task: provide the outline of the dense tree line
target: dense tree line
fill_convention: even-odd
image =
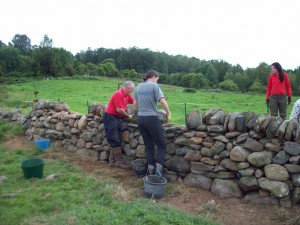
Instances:
[[[223,60],[201,60],[197,58],[180,55],[173,56],[163,52],[154,52],[149,49],[140,49],[136,47],[129,48],[111,49],[102,48],[94,49],[89,48],[74,55],[70,52],[62,48],[57,48],[53,47],[53,40],[45,34],[39,45],[31,45],[31,39],[24,34],[16,34],[8,44],[3,43],[0,39],[0,78],[21,77],[27,76],[36,77],[50,76],[52,77],[85,75],[115,77],[123,77],[129,79],[140,79],[143,73],[150,69],[154,69],[160,72],[160,82],[166,84],[175,85],[190,88],[200,89],[217,88],[230,91],[250,92],[265,92],[265,87],[270,71],[270,65],[263,62],[259,64],[256,68],[247,68],[244,70],[239,64],[232,65]],[[297,90],[300,85],[300,67],[293,70],[288,70],[294,94]]]

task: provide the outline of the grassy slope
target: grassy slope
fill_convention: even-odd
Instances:
[[[0,183],[0,225],[37,224],[61,225],[70,224],[82,225],[101,224],[167,224],[218,224],[207,219],[197,216],[191,216],[163,205],[157,204],[150,199],[136,197],[129,201],[122,201],[117,199],[118,193],[115,192],[122,190],[122,186],[111,181],[107,180],[96,180],[85,174],[73,165],[62,160],[49,158],[45,159],[44,175],[43,179],[24,179],[20,165],[22,160],[34,157],[41,157],[42,152],[38,152],[35,148],[7,150],[3,145],[5,136],[3,134],[0,143],[0,175],[5,175],[8,179]],[[3,133],[14,128],[16,132],[8,132],[14,135],[20,131],[9,125],[5,124],[0,119],[0,132]],[[53,173],[60,174],[57,180],[47,181],[45,177]],[[15,194],[14,198],[8,198],[2,197],[9,194]],[[47,152],[56,150],[48,148]],[[136,185],[143,185],[142,181]]]
[[[206,109],[215,108],[220,108],[224,110],[224,112],[239,112],[252,111],[256,113],[266,113],[265,95],[261,95],[245,94],[225,92],[221,93],[208,91],[199,91],[196,93],[184,93],[182,88],[163,85],[161,86],[172,113],[172,123],[184,124],[185,110],[187,114],[192,110],[199,110],[202,115]],[[38,98],[41,99],[47,99],[56,101],[63,100],[70,106],[72,111],[83,113],[87,113],[87,102],[100,102],[107,104],[111,95],[118,87],[118,83],[125,82],[121,80],[101,78],[97,80],[44,80],[35,82],[36,89],[39,91]],[[34,97],[34,82],[27,83],[17,84],[2,86],[8,88],[8,92],[2,96],[6,96],[2,101],[2,105],[8,105],[12,107],[16,107],[16,101],[25,101],[29,99],[32,101]],[[288,108],[288,115],[290,114],[293,103]],[[26,110],[26,103],[23,103],[23,106]]]

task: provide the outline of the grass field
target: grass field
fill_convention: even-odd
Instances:
[[[125,80],[116,79],[99,78],[92,80],[87,79],[75,80],[40,80],[33,82],[23,83],[1,86],[0,107],[7,106],[12,107],[16,107],[20,105],[24,108],[25,112],[29,109],[27,101],[33,101],[35,88],[39,91],[38,98],[52,100],[56,101],[63,100],[69,105],[72,111],[78,112],[83,114],[87,113],[87,104],[93,102],[107,104],[111,95],[118,88],[118,84],[123,83]],[[246,94],[227,92],[203,91],[199,91],[192,93],[183,92],[183,88],[164,85],[160,85],[163,91],[172,113],[172,123],[180,124],[184,124],[186,114],[193,110],[199,110],[202,116],[206,109],[217,108],[223,109],[224,112],[242,112],[251,111],[257,113],[267,113],[265,99],[265,95]],[[288,115],[290,114],[293,103],[288,106]],[[139,82],[135,82],[136,87]],[[294,97],[292,100],[296,100]]]
[[[122,185],[108,179],[96,179],[92,176],[85,173],[77,166],[58,158],[46,158],[42,179],[24,179],[20,165],[21,160],[35,157],[42,158],[43,154],[58,151],[54,149],[48,149],[47,153],[38,150],[33,147],[29,147],[25,149],[7,149],[4,144],[6,138],[23,133],[21,129],[15,125],[6,123],[0,120],[0,175],[8,178],[0,183],[0,225],[30,225],[34,224],[61,225],[69,224],[78,225],[103,225],[101,224],[113,225],[117,224],[122,225],[130,224],[135,225],[145,224],[154,225],[183,224],[213,225],[217,223],[201,216],[192,216],[185,213],[162,204],[158,204],[151,199],[144,198],[143,196],[135,196],[126,200],[122,199],[122,196],[132,195],[129,191],[124,189]],[[57,180],[45,180],[46,176],[54,173],[60,176]],[[137,185],[143,187],[143,182],[137,182]]]

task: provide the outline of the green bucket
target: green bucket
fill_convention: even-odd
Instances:
[[[35,178],[42,178],[43,176],[44,161],[43,159],[35,158],[34,159],[30,159],[24,160],[21,162],[21,166],[24,176],[26,179]]]

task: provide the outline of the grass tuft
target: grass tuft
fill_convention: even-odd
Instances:
[[[14,123],[9,123],[3,120],[0,120],[0,141],[2,141],[6,138],[13,136],[24,134],[24,128],[18,124]]]

